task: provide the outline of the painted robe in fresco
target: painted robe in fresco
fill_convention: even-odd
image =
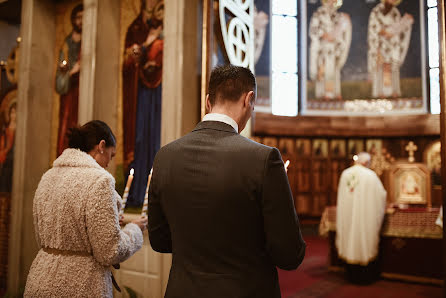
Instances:
[[[352,27],[350,17],[344,13],[340,13],[330,5],[326,4],[318,8],[311,18],[309,29],[309,35],[311,42],[309,52],[309,71],[310,79],[315,82],[315,97],[318,99],[328,99],[341,98],[341,70],[345,63],[350,49]]]
[[[59,125],[57,147],[57,155],[60,155],[68,146],[68,140],[66,136],[68,129],[78,124],[78,110],[79,88],[79,72],[76,73],[70,76],[69,72],[71,71],[73,67],[80,59],[81,42],[75,42],[70,34],[66,38],[59,54],[59,59],[58,68],[56,74],[56,91],[60,96],[59,121]],[[59,67],[64,60],[67,62],[67,69],[63,70]]]
[[[394,7],[386,14],[384,14],[384,4],[380,2],[372,11],[369,18],[368,31],[368,70],[372,83],[372,97],[397,97],[401,96],[400,81],[400,68],[404,61],[408,50],[412,28],[413,18],[407,14],[402,17],[398,9]]]
[[[124,151],[124,162],[125,172],[128,173],[131,168],[135,168],[135,173],[127,204],[131,206],[138,206],[142,204],[144,198],[147,182],[147,178],[152,166],[155,155],[160,147],[161,121],[161,107],[163,40],[162,33],[147,47],[143,45],[151,31],[161,27],[163,22],[153,18],[144,23],[141,13],[129,26],[125,40],[125,53],[123,69],[123,117]],[[138,59],[130,52],[135,45],[140,48],[141,54]]]

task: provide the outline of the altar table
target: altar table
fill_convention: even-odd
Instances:
[[[379,260],[382,277],[413,281],[424,282],[443,285],[443,254],[442,245],[443,230],[435,224],[436,219],[439,213],[439,208],[409,208],[407,209],[394,209],[385,215],[381,233],[379,252]],[[336,234],[336,206],[326,207],[322,215],[319,230],[320,235],[328,237],[330,248],[329,263],[330,269],[336,270],[342,268],[344,264],[342,260],[338,258],[335,242]]]

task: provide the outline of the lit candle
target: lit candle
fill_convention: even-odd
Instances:
[[[127,183],[124,192],[123,197],[123,201],[122,206],[120,211],[120,215],[123,215],[126,204],[128,197],[130,188],[133,180],[134,174],[134,169],[132,168],[128,177]]]
[[[291,163],[289,162],[291,161],[287,160],[284,165],[285,169],[286,173],[287,172],[289,164]]]
[[[152,168],[148,177],[148,181],[145,194],[143,205],[142,209],[141,216],[147,216],[148,204],[148,194],[151,180],[153,169],[154,168]]]

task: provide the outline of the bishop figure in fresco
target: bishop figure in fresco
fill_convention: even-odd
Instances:
[[[311,42],[309,50],[309,78],[315,82],[315,95],[316,99],[341,99],[341,70],[345,63],[350,49],[352,27],[350,18],[348,14],[337,11],[342,4],[342,0],[322,0],[322,4],[311,17],[309,29],[309,35]]]
[[[378,5],[374,7],[369,17],[368,32],[368,70],[370,78],[372,82],[372,97],[376,98],[383,97],[401,97],[400,78],[400,68],[405,60],[409,45],[413,21],[413,17],[407,13],[402,16],[396,6],[402,1],[400,0],[383,0]]]

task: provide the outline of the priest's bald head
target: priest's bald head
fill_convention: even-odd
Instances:
[[[370,165],[371,159],[371,155],[369,153],[365,152],[361,152],[357,155],[357,159],[355,161],[356,164],[360,164],[366,167],[369,167]]]
[[[215,113],[219,113],[227,115],[236,121],[240,132],[243,130],[253,111],[256,97],[256,80],[254,75],[248,68],[231,65],[225,65],[214,68],[211,74],[209,84],[209,93],[206,98],[206,106],[207,112]]]

